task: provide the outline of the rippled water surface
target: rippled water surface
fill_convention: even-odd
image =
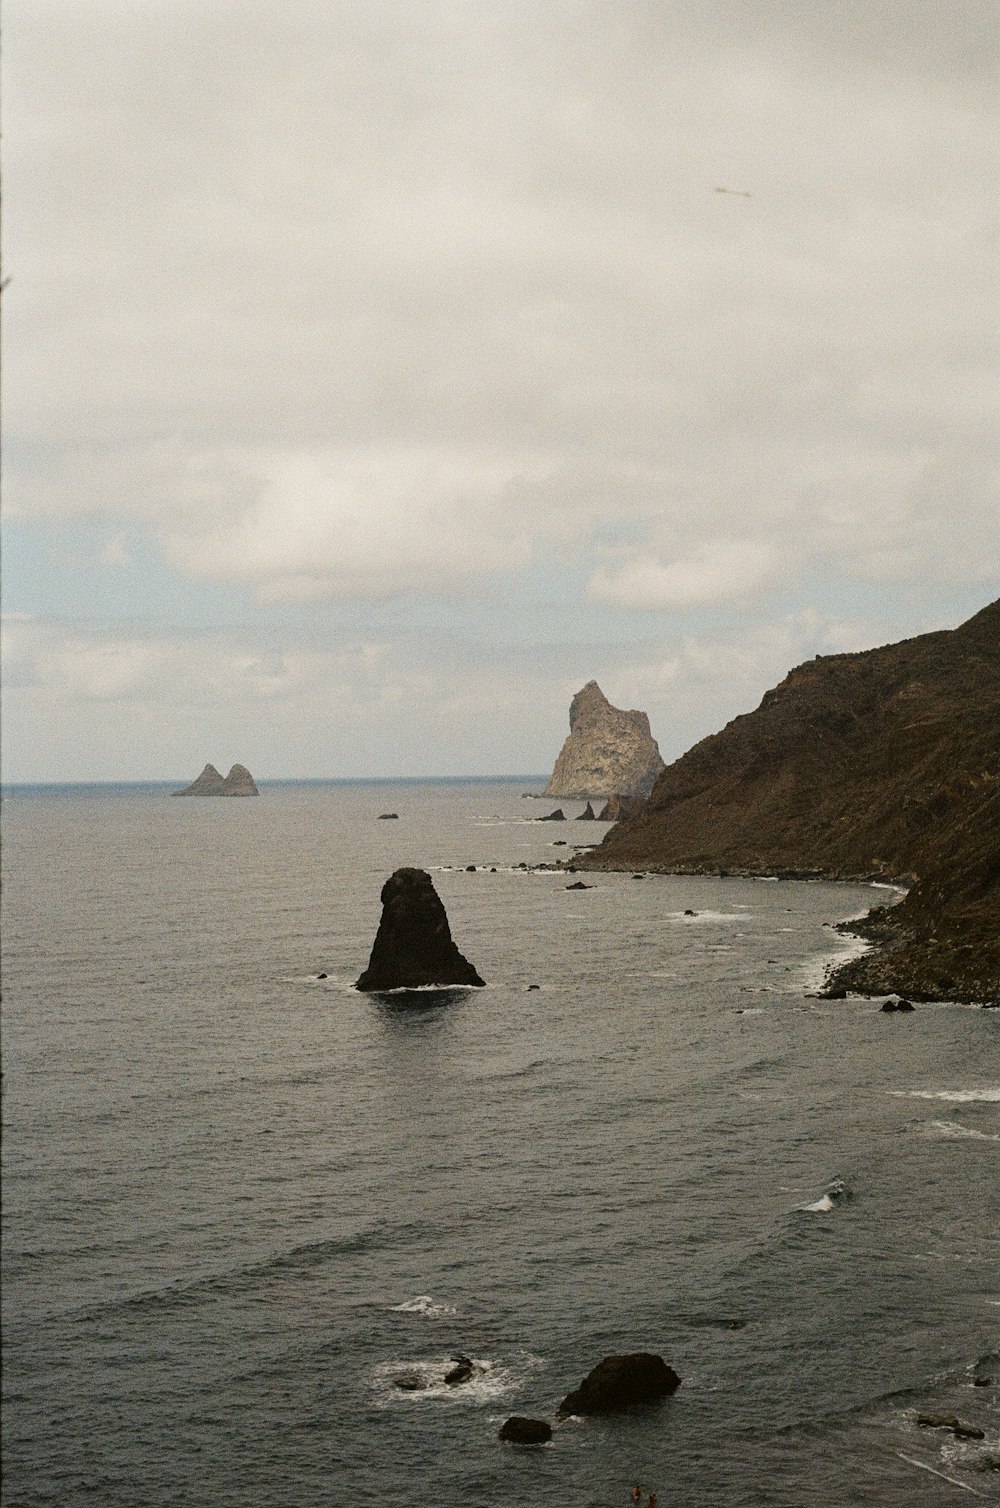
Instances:
[[[935,1505],[998,1497],[1000,1261],[1000,1012],[939,1005],[886,1016],[872,1002],[809,999],[826,961],[845,946],[824,925],[886,899],[867,887],[670,877],[588,876],[589,891],[514,866],[563,856],[605,827],[529,822],[551,806],[521,799],[524,782],[264,786],[260,801],[171,800],[162,787],[8,791],[4,804],[4,1500],[6,1504],[388,1505],[614,1506],[637,1480],[672,1508],[730,1505]],[[431,868],[458,943],[488,982],[486,990],[361,997],[349,987],[368,960],[384,878],[402,863]],[[546,1416],[604,1353],[658,1350],[684,1379],[670,1402],[612,1420],[565,1421],[540,1451],[501,1446],[496,1431],[510,1412]],[[981,1441],[917,1427],[923,1412],[952,1413],[985,1431]],[[473,1379],[453,1389],[439,1382],[453,1353],[475,1360]],[[406,1394],[392,1381],[404,1372],[433,1384]]]

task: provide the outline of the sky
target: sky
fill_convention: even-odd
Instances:
[[[6,782],[191,778],[206,764],[245,763],[259,778],[545,773],[560,750],[572,694],[593,676],[615,705],[645,709],[667,761],[753,706],[796,662],[956,625],[998,595],[997,408],[998,4],[976,0],[256,0],[7,0],[3,49],[4,231],[3,777]]]

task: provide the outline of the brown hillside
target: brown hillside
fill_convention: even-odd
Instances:
[[[908,988],[911,993],[986,998],[1000,990],[1000,600],[955,630],[934,633],[862,653],[821,657],[796,668],[749,713],[700,743],[663,772],[643,810],[614,828],[585,863],[589,867],[920,879],[887,924],[892,945],[879,956],[881,988]],[[853,987],[875,986],[876,961],[867,957],[850,966]]]

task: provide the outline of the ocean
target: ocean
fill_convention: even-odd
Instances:
[[[573,819],[583,803],[523,800],[538,780],[263,784],[260,800],[170,800],[170,786],[9,788],[4,792],[3,1213],[3,1500],[6,1505],[396,1505],[400,1508],[616,1508],[637,1482],[665,1508],[942,1505],[1000,1496],[1000,1065],[1000,1012],[941,1004],[887,1016],[874,1001],[813,998],[825,966],[851,946],[828,925],[886,900],[887,891],[859,885],[596,873],[574,892],[567,875],[521,870],[603,835],[604,825],[531,821],[557,804]],[[361,996],[350,987],[369,959],[383,881],[401,864],[430,869],[460,947],[488,982],[484,989]],[[557,1403],[606,1353],[659,1352],[683,1379],[672,1399],[615,1418],[557,1421]],[[535,1450],[500,1444],[497,1429],[510,1413],[554,1421],[553,1442]],[[919,1413],[955,1415],[983,1439],[918,1425]],[[474,1360],[471,1380],[451,1388],[441,1379],[453,1354]],[[406,1393],[393,1380],[406,1373],[430,1384]]]

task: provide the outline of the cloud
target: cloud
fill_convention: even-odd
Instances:
[[[599,568],[588,585],[588,593],[596,601],[640,609],[670,610],[709,603],[738,602],[771,586],[779,576],[780,556],[776,548],[760,542],[725,539],[706,542],[690,557],[665,561],[657,557],[641,556],[616,569]]]
[[[963,592],[985,590],[997,571],[994,337],[987,320],[995,253],[995,15],[986,0],[833,0],[708,7],[700,0],[404,6],[377,0],[153,6],[50,0],[7,16],[5,113],[5,509],[70,571],[70,524],[127,573],[130,593],[101,586],[107,626],[154,581],[167,647],[147,620],[98,647],[85,623],[32,661],[46,686],[66,677],[97,704],[241,693],[252,707],[296,703],[320,716],[320,682],[359,684],[323,646],[328,615],[347,614],[402,667],[418,637],[460,613],[469,646],[486,636],[486,597],[498,638],[512,638],[530,603],[574,679],[591,644],[615,645],[624,676],[646,631],[663,640],[650,685],[687,686],[681,630],[718,643],[727,612],[757,632],[813,605],[829,621],[875,617],[870,600],[892,604],[886,636],[909,622],[913,601],[935,622]],[[223,601],[246,604],[247,642],[200,658],[186,637]],[[452,707],[447,650],[439,640],[413,673],[424,694]],[[709,691],[675,726],[697,727],[723,706]],[[7,601],[37,608],[37,578],[14,598],[7,564]],[[276,632],[298,612],[313,646]],[[713,193],[717,183],[751,190],[751,200]],[[401,668],[396,708],[412,707]],[[159,581],[175,581],[173,620]]]

